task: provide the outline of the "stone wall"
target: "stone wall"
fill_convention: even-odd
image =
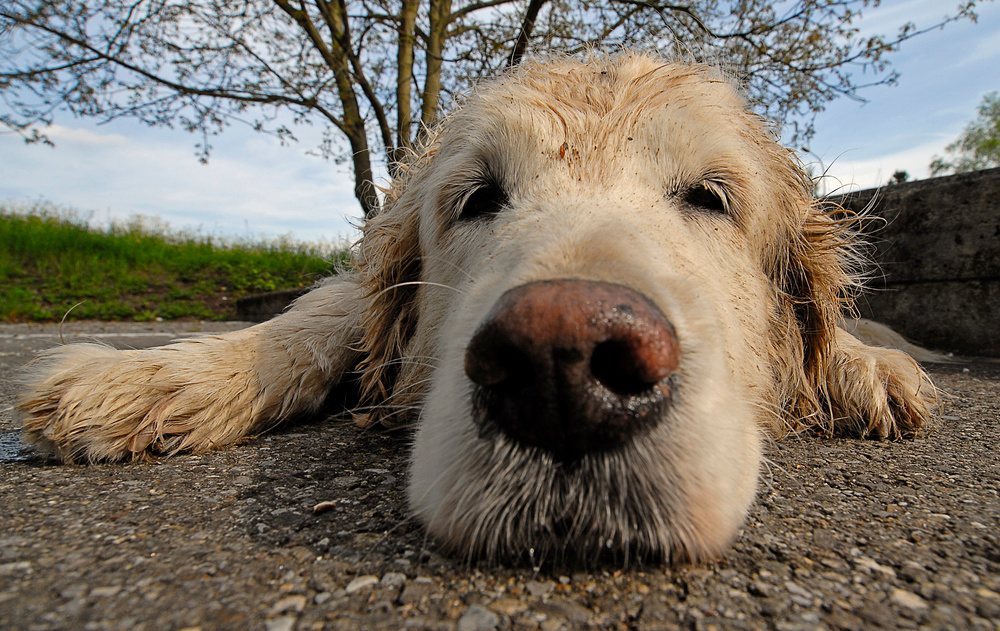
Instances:
[[[874,204],[870,212],[886,221],[866,221],[877,267],[872,270],[868,290],[858,303],[863,316],[888,324],[911,340],[933,349],[972,355],[1000,356],[1000,168],[861,191],[832,199],[858,213]],[[238,318],[258,321],[273,317],[306,290],[294,290],[246,297],[237,302]]]
[[[307,287],[249,295],[236,300],[236,319],[254,322],[261,322],[269,319],[281,313],[296,299],[308,292],[312,287]]]
[[[867,284],[870,289],[859,302],[861,314],[889,325],[910,339],[930,348],[974,355],[1000,356],[1000,168],[977,172],[936,178],[863,191],[835,198],[838,203],[857,212],[873,204],[871,214],[883,218],[886,222],[869,222],[868,238],[878,265]]]

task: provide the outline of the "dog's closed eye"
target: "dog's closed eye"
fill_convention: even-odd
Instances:
[[[505,190],[491,177],[478,183],[462,204],[459,216],[460,220],[465,221],[488,220],[502,210],[508,203],[509,199]]]
[[[714,183],[707,181],[703,181],[688,188],[681,193],[681,199],[687,204],[701,211],[705,212],[725,214],[729,211],[727,198],[723,189]]]

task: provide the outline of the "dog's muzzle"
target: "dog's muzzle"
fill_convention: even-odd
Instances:
[[[671,399],[671,377],[677,369],[681,351],[672,325],[660,309],[646,297],[625,286],[603,282],[575,280],[552,280],[529,283],[512,289],[502,295],[474,333],[465,353],[465,372],[476,385],[473,401],[475,418],[484,432],[496,428],[523,445],[541,448],[563,463],[571,463],[591,452],[612,449],[657,425]]]

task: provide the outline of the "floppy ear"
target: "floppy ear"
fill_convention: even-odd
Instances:
[[[401,425],[408,420],[407,415],[398,413],[409,409],[408,400],[419,394],[418,389],[397,390],[397,384],[403,381],[410,382],[406,375],[415,368],[413,363],[403,361],[416,329],[419,288],[422,267],[419,242],[417,202],[403,195],[405,184],[398,181],[390,192],[385,209],[367,222],[359,251],[358,269],[366,302],[363,318],[364,336],[359,347],[365,356],[358,366],[361,372],[362,406],[369,413],[356,416],[356,422],[363,427],[379,422],[387,426]]]
[[[856,233],[858,218],[835,205],[811,201],[805,198],[801,224],[789,236],[789,247],[783,275],[780,282],[786,303],[786,325],[777,329],[791,340],[791,353],[783,354],[802,366],[785,366],[789,379],[787,430],[818,429],[824,434],[882,438],[912,437],[930,418],[936,390],[925,373],[913,359],[901,351],[867,346],[840,328],[844,312],[852,308],[854,295],[859,287],[856,274],[861,261]]]

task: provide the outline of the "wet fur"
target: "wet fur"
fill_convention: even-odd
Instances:
[[[762,438],[809,430],[826,435],[884,438],[913,437],[929,419],[935,391],[917,363],[899,351],[868,346],[839,327],[850,306],[859,262],[851,217],[812,200],[809,179],[761,120],[749,113],[737,92],[711,69],[622,54],[619,58],[530,64],[484,85],[438,128],[391,185],[383,212],[367,223],[352,268],[326,281],[277,318],[246,330],[139,351],[119,351],[95,345],[68,345],[46,352],[30,366],[19,403],[27,439],[67,461],[116,460],[146,453],[215,449],[320,407],[328,391],[353,369],[361,372],[360,424],[417,425],[409,490],[411,509],[444,548],[473,558],[504,559],[700,560],[718,554],[730,543],[755,495]],[[471,418],[471,386],[461,369],[464,345],[490,305],[512,286],[557,277],[624,283],[653,300],[674,323],[682,349],[676,398],[656,429],[616,450],[587,456],[571,468],[538,449],[524,447]],[[499,179],[510,192],[508,204],[497,216],[473,223],[460,218],[462,202],[479,183],[476,177]],[[703,213],[684,202],[683,191],[707,179],[724,189],[728,203],[724,216]]]

